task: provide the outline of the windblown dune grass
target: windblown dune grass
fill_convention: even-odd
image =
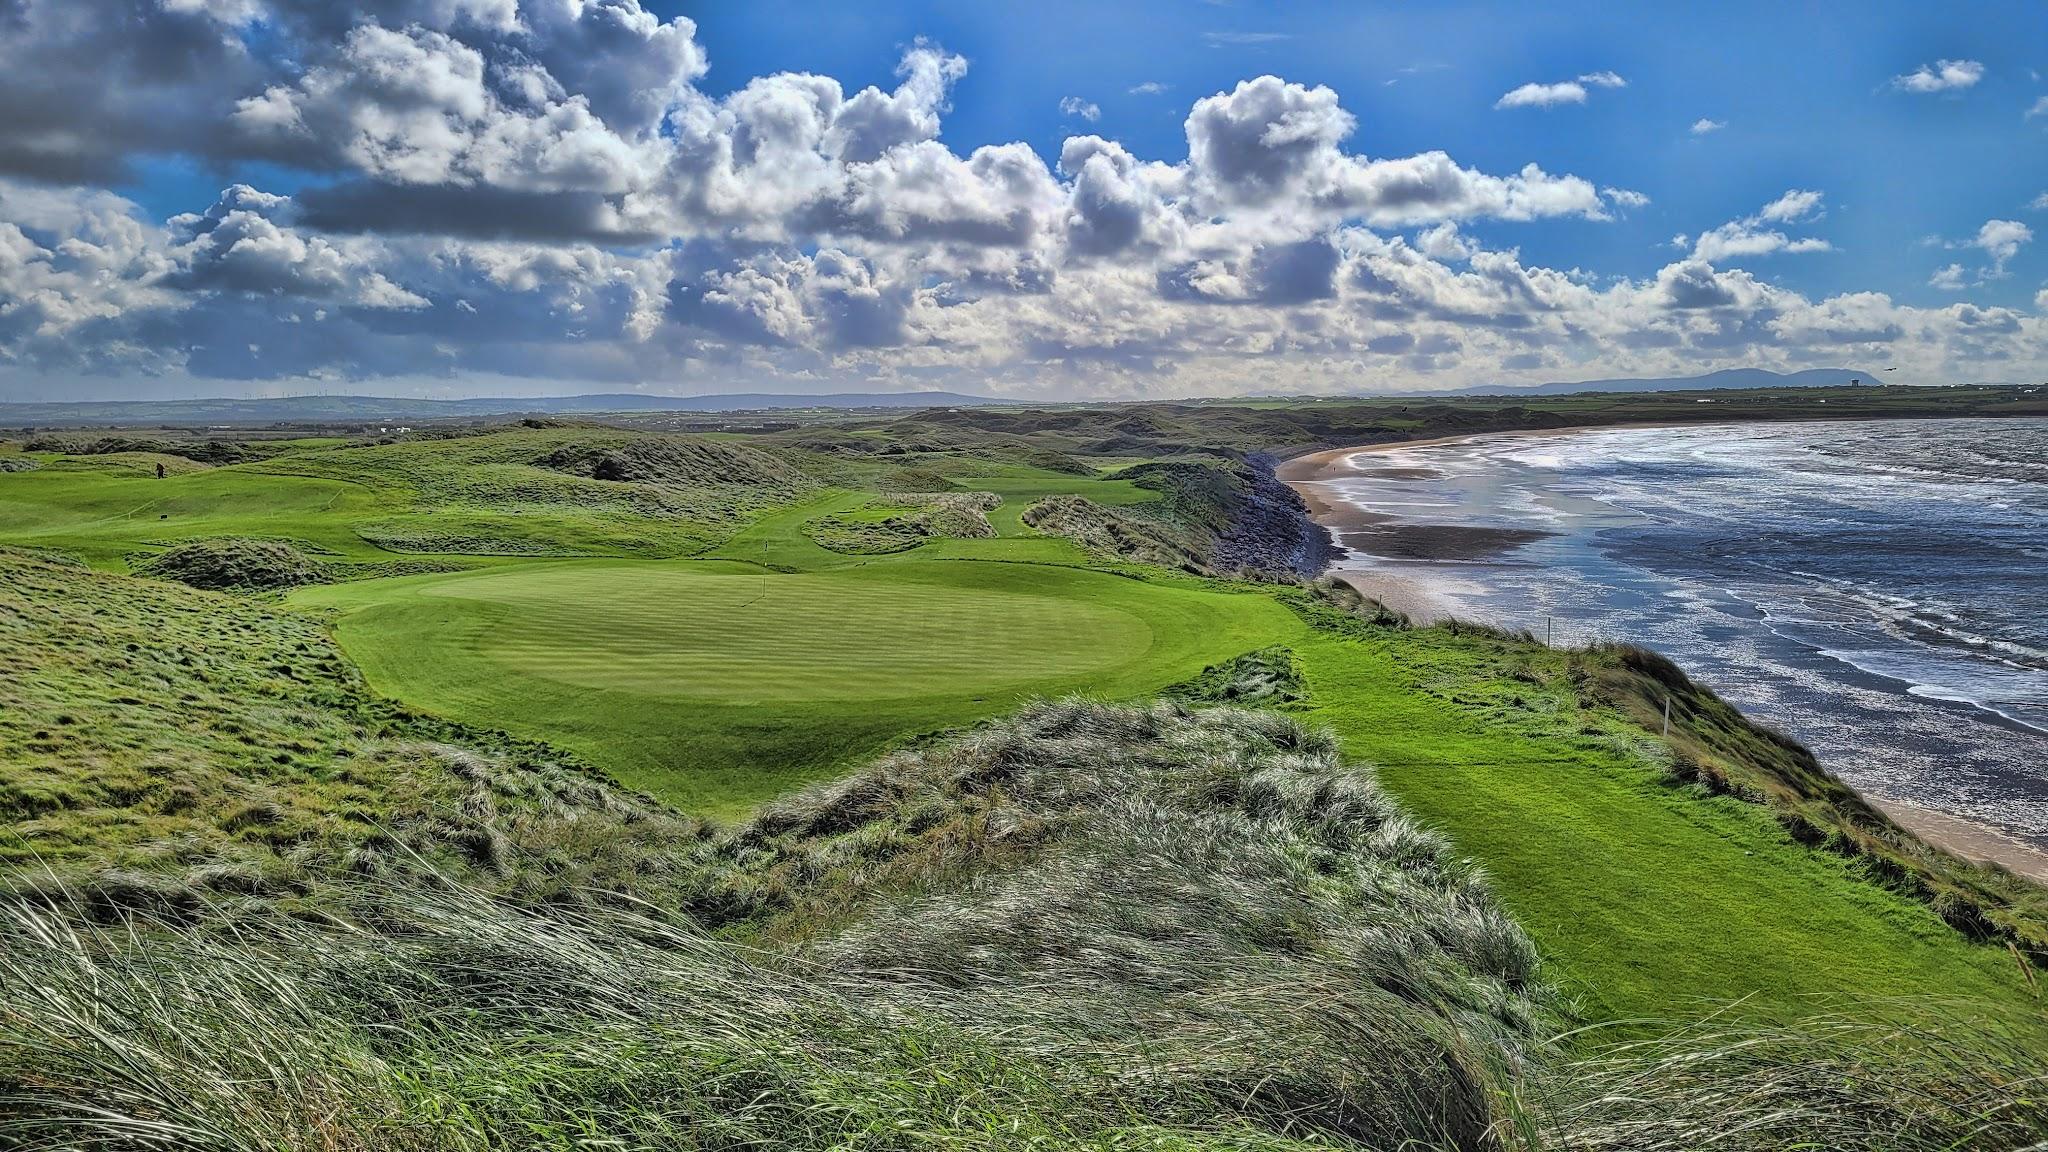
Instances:
[[[334,884],[320,919],[246,915],[185,928],[135,919],[99,928],[45,897],[0,906],[0,1137],[26,1147],[388,1150],[516,1148],[1680,1149],[1700,1148],[1996,1149],[2048,1136],[2039,1054],[1994,1035],[1853,1020],[1770,1030],[1708,1024],[1646,1045],[1561,1047],[1529,942],[1440,838],[1418,828],[1322,735],[1272,713],[1070,703],[1053,703],[790,798],[702,848],[698,919],[613,900],[514,905],[428,871]]]

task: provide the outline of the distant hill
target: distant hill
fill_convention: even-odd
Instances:
[[[1820,368],[1788,373],[1779,373],[1761,369],[1728,369],[1690,377],[1609,379],[1575,382],[1556,382],[1533,386],[1492,385],[1461,390],[1455,395],[1559,395],[1586,392],[1644,392],[1725,389],[1751,389],[1781,387],[1827,387],[1846,386],[1854,382],[1865,384],[1882,384],[1887,382],[1881,374],[1842,368]]]
[[[676,396],[624,393],[547,397],[440,400],[358,396],[306,396],[248,399],[225,398],[186,400],[28,403],[0,403],[0,426],[151,425],[258,425],[280,423],[423,421],[523,414],[591,414],[609,412],[716,412],[807,409],[903,408],[949,407],[1006,403],[995,398],[943,391],[901,393],[751,394]]]

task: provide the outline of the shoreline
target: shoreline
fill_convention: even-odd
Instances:
[[[1579,425],[1549,429],[1487,431],[1432,438],[1388,441],[1313,451],[1291,457],[1277,465],[1274,474],[1301,498],[1310,519],[1326,530],[1342,547],[1344,536],[1383,524],[1389,519],[1326,496],[1319,486],[1330,480],[1371,475],[1367,469],[1346,465],[1352,457],[1397,449],[1459,443],[1485,436],[1518,436],[1569,435],[1609,427],[1681,427],[1725,423],[1729,421],[1687,421],[1644,424]],[[2048,850],[2023,842],[1989,825],[1906,801],[1863,797],[1917,839],[1941,851],[1969,861],[2001,867],[2036,884],[2048,886]],[[1455,616],[1456,601],[1425,577],[1393,571],[1384,563],[1371,571],[1351,571],[1332,565],[1323,572],[1424,626]]]
[[[1292,489],[1305,505],[1309,519],[1324,529],[1346,556],[1354,551],[1345,540],[1384,529],[1393,520],[1330,497],[1319,487],[1328,480],[1366,475],[1365,469],[1344,466],[1354,456],[1408,448],[1461,443],[1480,436],[1570,433],[1583,429],[1576,427],[1467,433],[1449,436],[1388,441],[1313,451],[1293,456],[1275,465],[1275,477]],[[1400,557],[1382,557],[1383,564],[1369,571],[1341,568],[1341,558],[1322,572],[1423,626],[1457,617],[1458,603],[1428,580],[1396,571]],[[1429,556],[1411,553],[1406,559],[1428,562]]]
[[[1963,859],[1982,864],[1994,864],[2036,884],[2048,887],[2048,851],[2008,836],[1996,828],[1906,801],[1873,798],[1866,796],[1867,800],[1898,825],[1926,844]]]

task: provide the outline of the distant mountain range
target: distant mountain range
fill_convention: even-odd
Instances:
[[[1646,392],[1721,389],[1752,389],[1786,387],[1840,387],[1856,382],[1864,384],[1881,384],[1887,382],[1881,374],[1842,368],[1820,368],[1787,373],[1779,373],[1761,369],[1728,369],[1691,377],[1605,379],[1579,382],[1556,382],[1533,386],[1492,385],[1461,390],[1452,395],[1559,395],[1586,392]]]
[[[249,399],[20,403],[0,403],[0,426],[150,425],[244,425],[447,420],[514,414],[592,414],[612,412],[715,412],[826,409],[954,407],[1006,403],[995,398],[943,391],[901,393],[763,394],[668,396],[633,393],[547,397],[440,400],[353,396],[307,396]]]
[[[302,396],[278,398],[84,402],[0,403],[0,427],[195,425],[248,425],[453,420],[524,414],[568,415],[625,412],[722,412],[830,409],[964,407],[1022,403],[944,390],[899,393],[751,394],[680,396],[622,393],[550,397],[437,400],[355,396]],[[1853,382],[1884,383],[1882,376],[1864,371],[1830,368],[1778,373],[1760,369],[1731,369],[1690,377],[1611,379],[1526,386],[1491,385],[1431,394],[1426,397],[1560,395],[1584,392],[1629,392],[1843,386]]]

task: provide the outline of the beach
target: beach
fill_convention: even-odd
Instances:
[[[1911,597],[1933,601],[1918,588],[1834,598],[1809,621],[1785,602],[1699,567],[1694,558],[1711,553],[1724,526],[1693,541],[1656,522],[1645,528],[1604,508],[1587,511],[1589,483],[1572,470],[1584,457],[1606,461],[1609,441],[1653,430],[1576,429],[1389,442],[1324,450],[1290,458],[1275,470],[1348,552],[1328,573],[1422,624],[1454,615],[1543,632],[1546,617],[1556,615],[1561,645],[1600,639],[1633,639],[1674,657],[1748,713],[1789,729],[1898,823],[1941,849],[2048,883],[2048,784],[2031,771],[2029,756],[2043,740],[2035,714],[2005,706],[1993,687],[1961,680],[1989,646],[1962,625],[1970,614],[1948,604],[1918,616]],[[1686,500],[1713,470],[1687,459],[1659,466],[1642,488]],[[1501,461],[1540,461],[1571,480],[1513,485],[1485,475]],[[1800,511],[1788,506],[1757,518],[1766,529],[1790,531]],[[1837,590],[1823,584],[1789,599],[1809,608]],[[1895,635],[1922,642],[1921,666],[1906,661]],[[1971,644],[1937,644],[1936,624],[1967,636]],[[1750,484],[1760,501],[1776,498],[1765,475]],[[1695,425],[1688,433],[1705,444],[1726,439]],[[1845,567],[1816,569],[1846,587]],[[1863,628],[1865,610],[1886,629]]]
[[[1425,561],[1480,560],[1546,535],[1540,530],[1457,524],[1414,524],[1360,507],[1333,494],[1325,485],[1337,479],[1424,479],[1429,470],[1410,466],[1376,466],[1367,460],[1373,454],[1467,441],[1473,436],[1456,436],[1372,444],[1313,452],[1282,461],[1275,474],[1301,497],[1313,520],[1327,529],[1347,551],[1365,551],[1394,560]],[[1428,623],[1457,615],[1456,601],[1444,592],[1444,581],[1385,569],[1365,570],[1346,568],[1340,563],[1327,574],[1418,623]]]

